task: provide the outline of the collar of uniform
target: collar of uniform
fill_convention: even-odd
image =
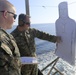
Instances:
[[[25,30],[26,33],[29,34],[29,30]]]

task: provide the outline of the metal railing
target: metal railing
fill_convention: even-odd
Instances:
[[[58,57],[55,59],[50,63],[41,70],[41,72],[45,71],[49,66],[52,66],[49,71],[47,75],[50,75],[53,69],[56,71],[51,75],[54,75],[58,73],[61,75],[65,75],[59,71],[55,66],[57,62],[59,59],[59,57]]]

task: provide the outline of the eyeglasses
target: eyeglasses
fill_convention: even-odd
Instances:
[[[7,11],[8,13],[13,14],[13,18],[16,19],[17,15],[11,12]],[[0,11],[1,12],[6,12],[4,11]]]
[[[22,19],[23,24],[30,25],[30,22],[26,22],[23,20]]]
[[[25,24],[30,25],[30,22],[25,22]]]

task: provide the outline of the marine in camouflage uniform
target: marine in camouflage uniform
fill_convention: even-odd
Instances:
[[[13,37],[12,36],[12,35],[7,34],[4,30],[0,28],[0,75],[21,75],[20,72],[21,72],[20,69],[21,64],[20,61],[20,55],[19,50],[17,46]]]
[[[15,5],[12,5],[9,1],[5,0],[0,0],[0,75],[21,75],[20,69],[21,69],[20,55],[19,50],[17,46],[16,42],[12,35],[9,34],[4,30],[11,29],[13,24],[15,21],[17,15],[16,14],[16,10],[14,6]]]
[[[50,35],[47,33],[37,30],[33,28],[29,28],[28,30],[25,30],[25,31],[20,31],[18,30],[18,27],[14,31],[12,31],[12,33],[11,33],[14,37],[16,39],[17,45],[18,45],[21,55],[23,57],[23,56],[26,56],[26,57],[36,57],[36,47],[35,47],[35,38],[37,37],[38,38],[43,40],[46,40],[51,42],[54,42],[55,43],[57,41],[57,37],[56,36]],[[38,65],[37,64],[26,64],[22,67],[22,73],[23,75],[38,75]],[[19,25],[18,25],[19,26]]]

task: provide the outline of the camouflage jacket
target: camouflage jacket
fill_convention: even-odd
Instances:
[[[8,34],[2,29],[0,29],[0,75],[21,75],[20,72],[20,68],[21,64],[20,59],[20,55],[19,50],[17,46],[13,37],[11,36],[13,35]]]
[[[37,30],[33,28],[31,28],[30,27],[29,32],[24,31],[22,32],[19,31],[17,27],[11,34],[13,35],[16,40],[17,43],[21,54],[21,56],[36,56],[36,52],[35,43],[35,37],[40,38],[38,39],[46,40],[52,42],[56,42],[56,36],[50,35],[44,32]]]

